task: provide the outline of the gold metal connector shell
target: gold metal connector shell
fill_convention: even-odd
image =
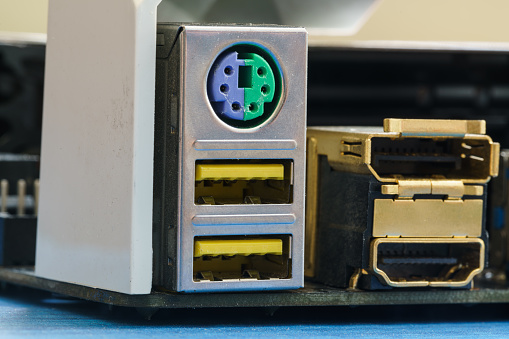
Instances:
[[[483,200],[478,199],[458,200],[424,199],[398,199],[394,200],[390,199],[376,199],[374,203],[373,224],[372,237],[480,237],[482,229],[483,207]]]
[[[391,132],[409,134],[430,134],[434,135],[441,134],[449,135],[454,134],[486,134],[486,122],[483,120],[448,120],[416,119],[399,119],[389,118],[384,120],[383,124],[384,126],[384,132]]]
[[[358,173],[372,173],[379,181],[397,183],[403,180],[428,179],[433,180],[452,180],[467,183],[485,183],[493,176],[497,176],[500,146],[485,134],[485,121],[449,120],[426,120],[384,119],[385,128],[367,127],[316,127],[308,128],[308,138],[314,138],[318,141],[316,153],[322,155],[326,155],[331,166],[336,170]]]
[[[454,238],[450,239],[416,238],[379,238],[373,240],[371,244],[370,271],[378,277],[385,284],[394,287],[463,287],[469,284],[475,276],[484,270],[485,252],[485,246],[483,240],[476,238]]]
[[[480,120],[385,119],[383,127],[309,127],[307,134],[308,141],[307,166],[306,252],[305,275],[314,277],[317,225],[317,209],[320,203],[318,188],[319,158],[324,156],[334,171],[373,175],[382,184],[380,192],[388,198],[374,200],[372,237],[404,237],[404,241],[414,237],[434,238],[429,242],[439,242],[448,237],[481,237],[483,221],[483,202],[484,186],[492,177],[498,175],[500,146],[486,135],[486,122]],[[422,200],[421,195],[434,196]]]

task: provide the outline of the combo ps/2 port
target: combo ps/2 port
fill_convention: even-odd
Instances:
[[[292,202],[293,198],[293,161],[289,160],[202,160],[196,162],[195,177],[195,204],[202,205],[256,204],[287,204]]]
[[[253,128],[262,124],[274,115],[282,95],[282,73],[276,60],[269,51],[262,47],[252,44],[238,44],[222,52],[215,60],[208,75],[207,84],[208,97],[212,107],[217,116],[228,125],[239,128]]]

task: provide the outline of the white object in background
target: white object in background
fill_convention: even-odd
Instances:
[[[48,38],[46,57],[43,130],[41,160],[41,179],[36,261],[36,276],[131,294],[151,293],[152,277],[152,200],[156,19],[158,0],[51,0],[49,5]]]

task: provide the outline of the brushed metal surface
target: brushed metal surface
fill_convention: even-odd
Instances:
[[[178,42],[182,50],[180,130],[179,186],[181,194],[179,202],[179,244],[177,264],[177,290],[191,292],[268,289],[292,289],[304,286],[303,266],[304,260],[304,224],[306,92],[307,52],[307,35],[305,29],[282,27],[204,26],[184,26]],[[240,129],[228,125],[218,118],[207,99],[207,75],[216,57],[223,51],[237,43],[250,43],[262,46],[271,52],[281,68],[283,76],[283,95],[275,114],[261,125],[254,128]],[[291,234],[292,275],[289,279],[225,282],[221,281],[193,282],[193,240],[195,236],[206,235],[235,235],[275,234]],[[207,206],[194,204],[195,180],[195,161],[210,159],[292,159],[294,164],[293,175],[293,199],[291,204],[246,206],[238,205]],[[253,215],[241,218],[240,225],[216,227],[200,225],[202,219],[208,223],[235,219],[232,215]],[[282,223],[277,215],[293,216],[293,224]],[[251,218],[252,224],[244,223]],[[272,220],[268,215],[275,216]]]
[[[199,140],[195,141],[193,145],[196,150],[268,150],[294,150],[297,146],[297,142],[294,140],[237,140]]]
[[[242,225],[265,224],[293,224],[296,220],[296,216],[293,214],[229,214],[225,215],[197,215],[192,218],[192,222],[194,226],[209,225]]]

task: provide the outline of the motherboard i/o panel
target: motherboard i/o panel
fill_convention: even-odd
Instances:
[[[126,158],[122,158],[138,140],[151,140],[150,134],[136,134],[132,141],[129,114],[134,114],[137,129],[151,111],[147,104],[141,115],[129,105],[130,93],[149,86],[130,87],[129,71],[120,60],[131,60],[125,42],[103,41],[110,54],[94,59],[93,68],[76,53],[71,58],[91,75],[53,77],[62,70],[76,74],[55,46],[76,52],[82,48],[73,35],[61,36],[48,46],[50,95],[69,81],[77,88],[73,100],[51,101],[59,96],[49,96],[49,115],[57,111],[65,121],[72,113],[84,124],[101,120],[100,130],[76,127],[75,121],[66,120],[74,132],[65,134],[77,148],[64,160],[103,160],[76,166],[64,186],[57,175],[47,185],[55,190],[70,187],[66,194],[52,196],[62,203],[91,192],[90,198],[73,205],[105,219],[87,228],[53,218],[62,232],[49,232],[47,214],[42,238],[46,252],[34,273],[31,261],[16,261],[14,267],[0,267],[0,280],[114,305],[148,308],[247,307],[469,303],[509,302],[506,274],[507,254],[507,179],[501,176],[488,184],[489,177],[496,175],[498,146],[486,135],[483,121],[428,121],[388,120],[384,129],[339,127],[309,130],[307,164],[307,232],[304,238],[306,62],[306,32],[302,29],[273,26],[249,26],[160,24],[154,42],[157,54],[155,116],[155,127],[153,170],[150,181],[153,224],[140,222],[138,210],[115,207],[126,203],[119,192],[134,182],[135,192],[140,188],[139,174],[132,183],[127,175],[121,186],[99,185],[98,177],[114,180],[128,171],[140,148]],[[496,70],[505,65],[500,54],[469,55],[470,51],[388,51],[350,48],[324,52],[312,62],[311,124],[372,125],[384,117],[487,118],[488,133],[502,141],[505,85],[479,90],[444,84],[440,80],[504,82],[503,72],[494,71],[492,60],[498,60]],[[61,248],[49,248],[47,239],[69,251],[69,255],[55,255]],[[401,78],[419,84],[397,91]],[[101,82],[109,85],[90,95],[86,89],[94,88]],[[83,99],[83,90],[91,97],[107,98],[105,102]],[[107,105],[121,102],[127,105],[120,112]],[[506,173],[507,163],[502,152],[501,173]],[[91,130],[105,139],[87,139]],[[480,65],[475,72],[464,71],[473,64]],[[70,101],[77,109],[68,109],[61,105]],[[61,160],[59,170],[72,165]],[[365,87],[366,78],[377,84]],[[103,258],[109,266],[92,258]],[[303,269],[309,277],[304,285]],[[151,283],[139,288],[139,281]],[[66,143],[58,146],[72,151]],[[98,73],[98,64],[107,67]],[[140,262],[140,253],[149,257]],[[93,106],[83,112],[77,108]],[[56,135],[66,131],[55,128]],[[104,27],[111,25],[109,16]]]
[[[278,27],[211,26],[158,24],[157,37],[155,147],[154,160],[154,234],[153,238],[154,258],[153,285],[158,288],[189,292],[278,289],[295,289],[303,286],[304,207],[306,60],[306,33],[303,29]]]
[[[307,274],[316,280],[333,286],[372,289],[395,287],[468,287],[474,277],[483,271],[487,260],[488,237],[486,231],[486,182],[498,173],[499,145],[486,136],[484,121],[466,121],[385,119],[384,128],[326,127],[308,128],[308,177],[307,240]]]

